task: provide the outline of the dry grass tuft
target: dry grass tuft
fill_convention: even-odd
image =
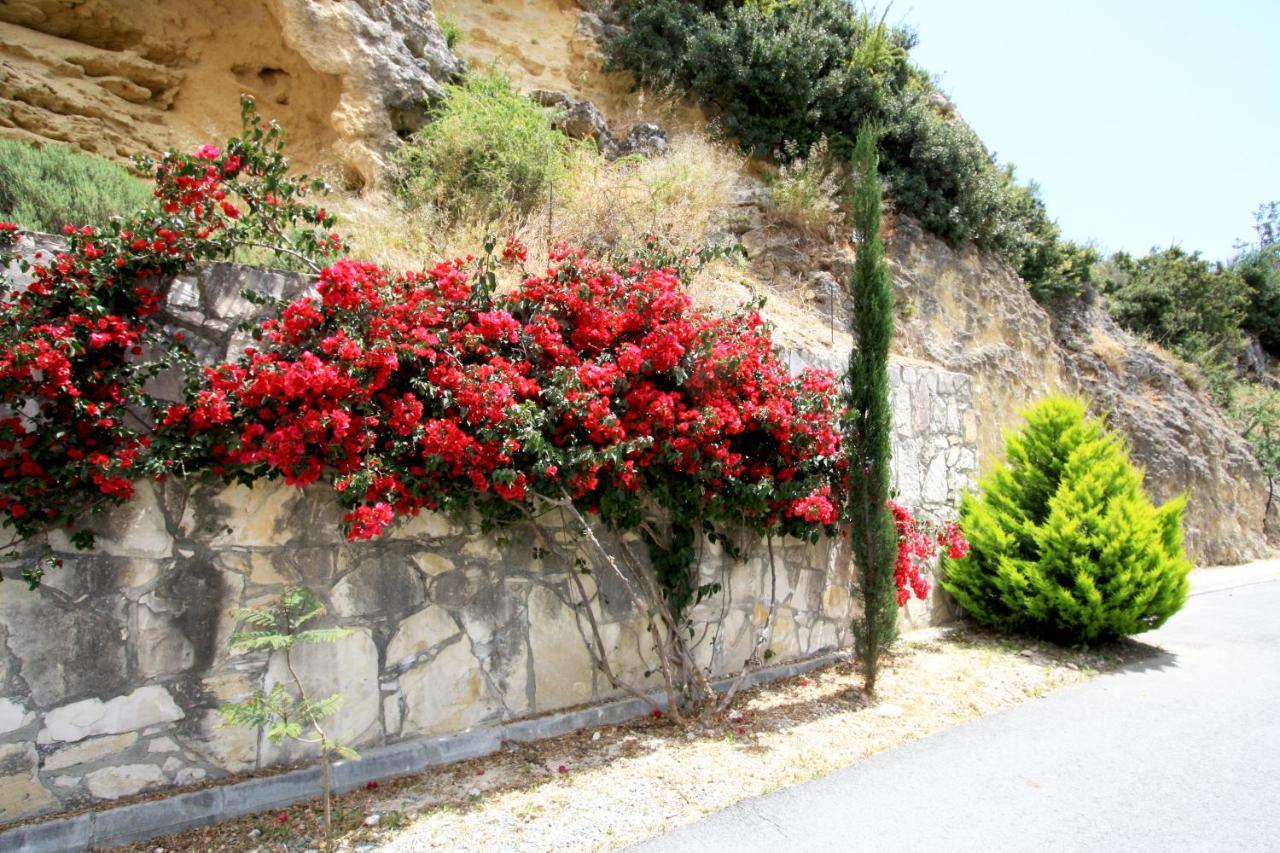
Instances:
[[[1091,340],[1090,347],[1091,351],[1100,357],[1112,373],[1122,378],[1126,375],[1125,359],[1128,355],[1128,350],[1124,343],[1115,339],[1099,328],[1094,328],[1091,332]]]
[[[731,209],[733,184],[745,165],[743,157],[697,133],[673,136],[668,154],[651,158],[627,157],[610,163],[586,146],[571,153],[568,172],[548,193],[544,202],[526,213],[490,217],[475,211],[452,215],[428,206],[410,207],[389,194],[335,196],[326,205],[339,217],[338,229],[346,235],[353,256],[394,269],[420,269],[442,259],[482,253],[487,236],[502,242],[513,235],[529,246],[528,270],[545,267],[549,245],[562,240],[600,255],[636,249],[648,234],[671,246],[689,250],[704,244]],[[723,299],[725,288],[707,286],[718,307],[732,308],[751,295],[745,287],[729,288],[735,299]],[[699,277],[700,282],[735,279],[735,265],[727,261],[716,264],[713,271]],[[512,286],[518,280],[518,271],[506,270],[503,286]]]
[[[546,220],[547,231],[599,252],[638,246],[647,234],[673,245],[695,247],[701,244],[731,205],[734,180],[743,167],[743,157],[697,134],[683,134],[672,138],[668,154],[652,158],[622,158],[611,163],[588,153],[580,153],[571,165],[560,203]]]
[[[806,232],[825,235],[844,220],[840,204],[841,175],[833,162],[828,149],[827,140],[823,138],[812,146],[807,154],[795,157],[788,163],[781,166],[770,183],[769,194],[772,210],[777,220]]]

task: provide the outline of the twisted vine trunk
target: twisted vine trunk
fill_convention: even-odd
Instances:
[[[890,495],[890,409],[888,387],[888,359],[893,330],[893,294],[880,233],[881,219],[881,188],[878,174],[877,131],[863,126],[858,135],[854,153],[852,210],[857,252],[854,269],[847,286],[853,302],[852,330],[857,343],[850,355],[848,375],[846,441],[849,465],[847,517],[850,523],[856,582],[864,614],[853,626],[867,692],[874,693],[881,654],[896,635],[896,602],[893,572],[897,536],[888,502]]]

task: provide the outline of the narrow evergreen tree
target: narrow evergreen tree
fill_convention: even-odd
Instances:
[[[878,172],[877,131],[865,125],[858,134],[853,161],[852,218],[857,246],[856,264],[847,286],[853,302],[852,330],[857,343],[849,358],[846,440],[850,473],[847,513],[850,522],[852,547],[863,614],[853,626],[867,691],[874,692],[881,654],[896,636],[897,603],[894,576],[897,536],[888,502],[890,495],[890,410],[888,386],[888,358],[893,329],[893,295],[880,232],[881,218],[881,188]]]
[[[1186,602],[1190,565],[1184,557],[1181,514],[1186,501],[1180,497],[1158,508],[1144,495],[1142,471],[1131,463],[1122,438],[1088,415],[1083,401],[1058,396],[1041,402],[1025,412],[1027,426],[1007,439],[1007,464],[995,468],[982,483],[982,497],[965,494],[959,522],[972,547],[967,558],[945,561],[943,587],[974,618],[999,628],[1064,643],[1085,643],[1150,630],[1162,624]]]

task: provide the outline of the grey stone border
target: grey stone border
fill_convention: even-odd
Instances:
[[[318,765],[158,799],[0,830],[0,849],[30,853],[56,853],[111,847],[193,829],[316,799],[321,785]],[[366,751],[359,761],[338,762],[333,768],[333,787],[341,794],[373,781],[418,774],[433,767],[492,754],[506,742],[530,742],[589,728],[617,724],[647,716],[651,706],[637,697],[433,738],[420,738]],[[849,651],[841,650],[807,659],[752,671],[743,679],[742,688],[764,684],[851,659]],[[733,676],[713,682],[715,690],[724,691],[735,681]],[[665,707],[665,697],[654,694],[653,702]]]

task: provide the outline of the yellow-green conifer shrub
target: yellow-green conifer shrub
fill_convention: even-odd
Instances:
[[[972,549],[966,558],[945,562],[943,587],[973,618],[999,628],[1064,643],[1089,643],[1157,628],[1182,607],[1187,597],[1190,564],[1184,556],[1181,518],[1186,499],[1178,498],[1156,508],[1144,492],[1142,471],[1130,461],[1124,440],[1088,414],[1082,400],[1053,396],[1025,411],[1026,428],[1007,438],[1007,463],[996,468],[981,482],[981,495],[965,494],[959,521]]]

